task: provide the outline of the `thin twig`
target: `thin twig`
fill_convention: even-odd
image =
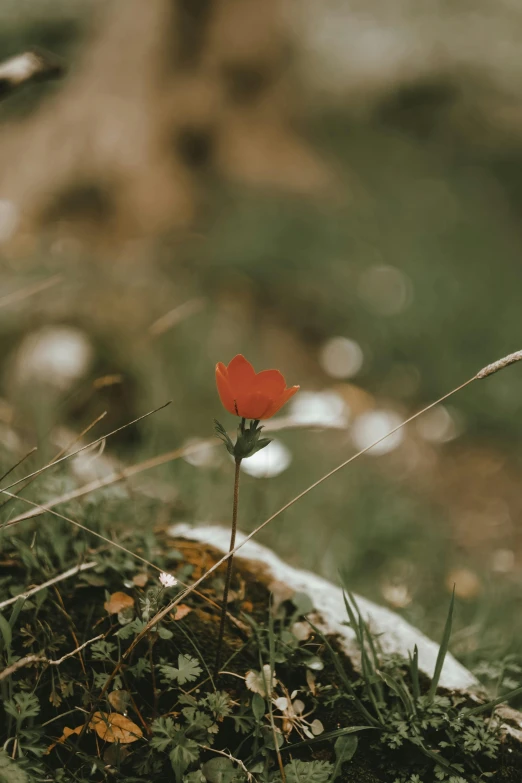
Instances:
[[[0,308],[6,306],[19,302],[33,295],[46,290],[61,282],[63,279],[62,275],[58,274],[51,277],[46,280],[31,284],[0,298]],[[1,87],[2,81],[1,73],[2,67],[0,64],[0,97],[2,89]]]
[[[200,449],[202,444],[194,444],[190,447],[182,447],[125,468],[101,479],[94,480],[78,488],[46,502],[45,506],[23,513],[4,523],[3,527],[7,528],[15,525],[27,519],[35,517],[53,508],[57,505],[75,500],[83,496],[125,480],[134,475],[177,459]]]
[[[204,750],[218,754],[223,756],[238,764],[241,768],[245,774],[249,783],[257,781],[253,774],[249,771],[241,760],[235,757],[230,753],[223,751],[198,743],[199,747]]]
[[[149,335],[156,337],[177,325],[187,318],[203,310],[207,301],[203,298],[194,298],[187,301],[166,313],[151,324],[148,329]]]
[[[49,665],[59,665],[68,658],[73,656],[81,651],[87,646],[103,638],[104,638],[105,634],[101,634],[85,642],[74,650],[68,653],[61,658],[56,660],[49,660],[47,661]]]
[[[19,480],[3,488],[1,491],[8,490],[21,483],[26,481],[34,476],[39,475],[48,469],[57,465],[64,461],[69,459],[127,428],[162,410],[171,404],[172,400],[131,421],[104,435],[94,441],[63,457],[48,464]]]
[[[20,460],[12,466],[0,477],[0,481],[2,481],[9,475],[21,464],[30,456],[36,451],[37,451],[37,447],[34,447],[28,451]]]
[[[125,675],[125,672],[122,672],[122,679],[126,689],[128,693],[131,704],[147,735],[150,735],[152,732],[150,727],[145,721],[133,696],[131,688],[130,688]]]
[[[72,637],[77,649],[80,646],[73,619],[67,611],[60,592],[56,584],[52,586],[58,600],[59,607],[63,614],[69,626]],[[80,664],[84,675],[87,680],[88,677],[87,672],[83,658],[83,657],[80,653],[79,656]]]
[[[42,662],[46,662],[47,658],[45,656],[41,656],[34,654],[32,654],[18,660],[0,672],[0,681],[6,678],[12,674],[17,670],[25,666],[35,663]]]
[[[67,659],[81,652],[87,646],[105,637],[105,634],[101,634],[78,646],[77,648],[58,659],[57,660],[49,659],[45,656],[41,656],[34,654],[32,654],[18,660],[0,672],[0,681],[6,678],[22,667],[35,663],[41,662],[51,666],[57,666],[64,662]]]
[[[218,677],[221,660],[221,651],[223,639],[225,623],[227,613],[228,597],[232,574],[233,556],[230,556],[227,563],[227,569],[223,594],[221,615],[216,654],[214,670],[214,677]],[[233,506],[231,535],[229,552],[234,551],[237,528],[237,520],[239,496],[239,486],[241,459],[236,458],[235,463],[235,472],[233,498]]]
[[[194,444],[178,448],[124,468],[103,478],[94,480],[78,488],[46,502],[44,509],[48,510],[62,503],[66,503],[125,480],[133,476],[192,454],[204,449],[217,447],[221,444],[214,438],[206,439]],[[4,523],[3,528],[14,526],[27,519],[36,517],[45,512],[40,509],[36,508],[19,515]],[[277,424],[273,423],[268,424],[266,429],[272,431],[292,427],[315,429],[317,425],[290,424],[288,418],[280,420]]]
[[[56,454],[50,464],[54,463],[60,459],[83,437],[106,416],[107,411],[104,411],[70,442]],[[38,477],[36,475],[26,481],[16,494],[18,496]],[[8,499],[1,504],[0,505],[0,512],[8,503],[12,502],[12,499]],[[5,475],[0,480],[0,481],[4,479]],[[35,451],[36,447],[32,450]]]
[[[0,603],[0,609],[10,605],[22,598],[25,600],[29,598],[44,589],[79,573],[94,568],[98,563],[94,561],[90,561],[73,567],[45,582],[23,593],[19,594]]]

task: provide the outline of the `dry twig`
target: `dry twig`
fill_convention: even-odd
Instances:
[[[105,637],[105,634],[101,634],[78,646],[77,648],[56,660],[49,659],[45,656],[41,656],[34,654],[29,655],[16,661],[12,664],[0,672],[0,681],[6,678],[22,667],[35,663],[41,662],[51,666],[57,666],[67,659],[81,652],[87,646]]]
[[[44,589],[79,573],[91,569],[98,564],[94,561],[90,561],[73,567],[45,582],[23,593],[19,594],[0,603],[0,609],[10,605],[22,598],[25,600],[29,598]]]

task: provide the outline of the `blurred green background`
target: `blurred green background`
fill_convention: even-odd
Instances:
[[[327,2],[320,12],[306,3],[199,2],[156,0],[147,3],[43,2],[5,3],[0,40],[2,60],[36,45],[62,56],[69,69],[64,80],[29,85],[0,103],[0,258],[1,432],[6,466],[37,443],[39,450],[15,475],[35,469],[106,409],[108,417],[91,432],[93,438],[172,398],[172,406],[107,442],[103,455],[92,454],[68,472],[64,487],[105,475],[116,462],[127,465],[211,437],[214,416],[232,429],[233,419],[221,409],[214,387],[214,365],[242,352],[260,369],[274,365],[303,390],[282,416],[275,449],[242,479],[240,526],[249,531],[303,488],[399,421],[464,382],[483,366],[521,347],[522,114],[514,85],[522,57],[513,43],[522,39],[522,14],[507,3],[458,4],[461,15],[439,2],[426,15],[407,4],[370,3],[364,10]],[[398,610],[428,634],[440,634],[453,582],[459,601],[453,650],[469,665],[519,651],[522,634],[515,621],[522,602],[519,475],[522,428],[522,368],[516,366],[463,390],[442,409],[407,427],[383,452],[368,454],[294,506],[259,536],[292,563],[316,570],[335,581],[340,569],[354,590]],[[150,510],[128,482],[131,524],[228,522],[233,469],[223,449],[203,446],[201,451],[152,471],[147,493],[163,498],[162,511]],[[42,477],[28,495],[41,501],[58,493]],[[483,49],[492,23],[502,38],[491,51]],[[3,511],[6,519],[27,509],[21,500]]]

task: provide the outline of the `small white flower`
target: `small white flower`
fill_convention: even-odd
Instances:
[[[173,587],[177,584],[177,579],[172,575],[165,572],[161,572],[159,578],[160,583],[162,584],[164,588],[168,588]]]

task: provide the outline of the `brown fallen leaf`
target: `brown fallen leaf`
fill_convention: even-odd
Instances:
[[[192,611],[192,608],[187,605],[183,604],[179,604],[176,608],[176,612],[172,615],[174,620],[178,621],[182,619]]]
[[[128,691],[124,690],[115,690],[108,694],[108,700],[114,710],[119,713],[126,712],[130,703],[130,695]]]
[[[109,601],[105,602],[104,605],[105,610],[110,614],[117,614],[124,609],[134,606],[134,599],[130,596],[122,592],[116,592],[110,595]]]
[[[132,580],[135,585],[139,587],[144,587],[146,584],[149,578],[147,573],[139,573],[134,576]]]
[[[128,744],[134,742],[142,737],[142,729],[123,715],[115,712],[111,713],[95,712],[88,726],[95,730],[98,735],[103,741],[110,742],[114,742],[118,741],[122,744]]]
[[[50,745],[47,749],[46,753],[50,753],[55,746],[60,743],[64,743],[68,737],[74,734],[80,734],[83,728],[83,725],[80,725],[72,729],[66,726],[64,728],[62,736],[55,742]]]

